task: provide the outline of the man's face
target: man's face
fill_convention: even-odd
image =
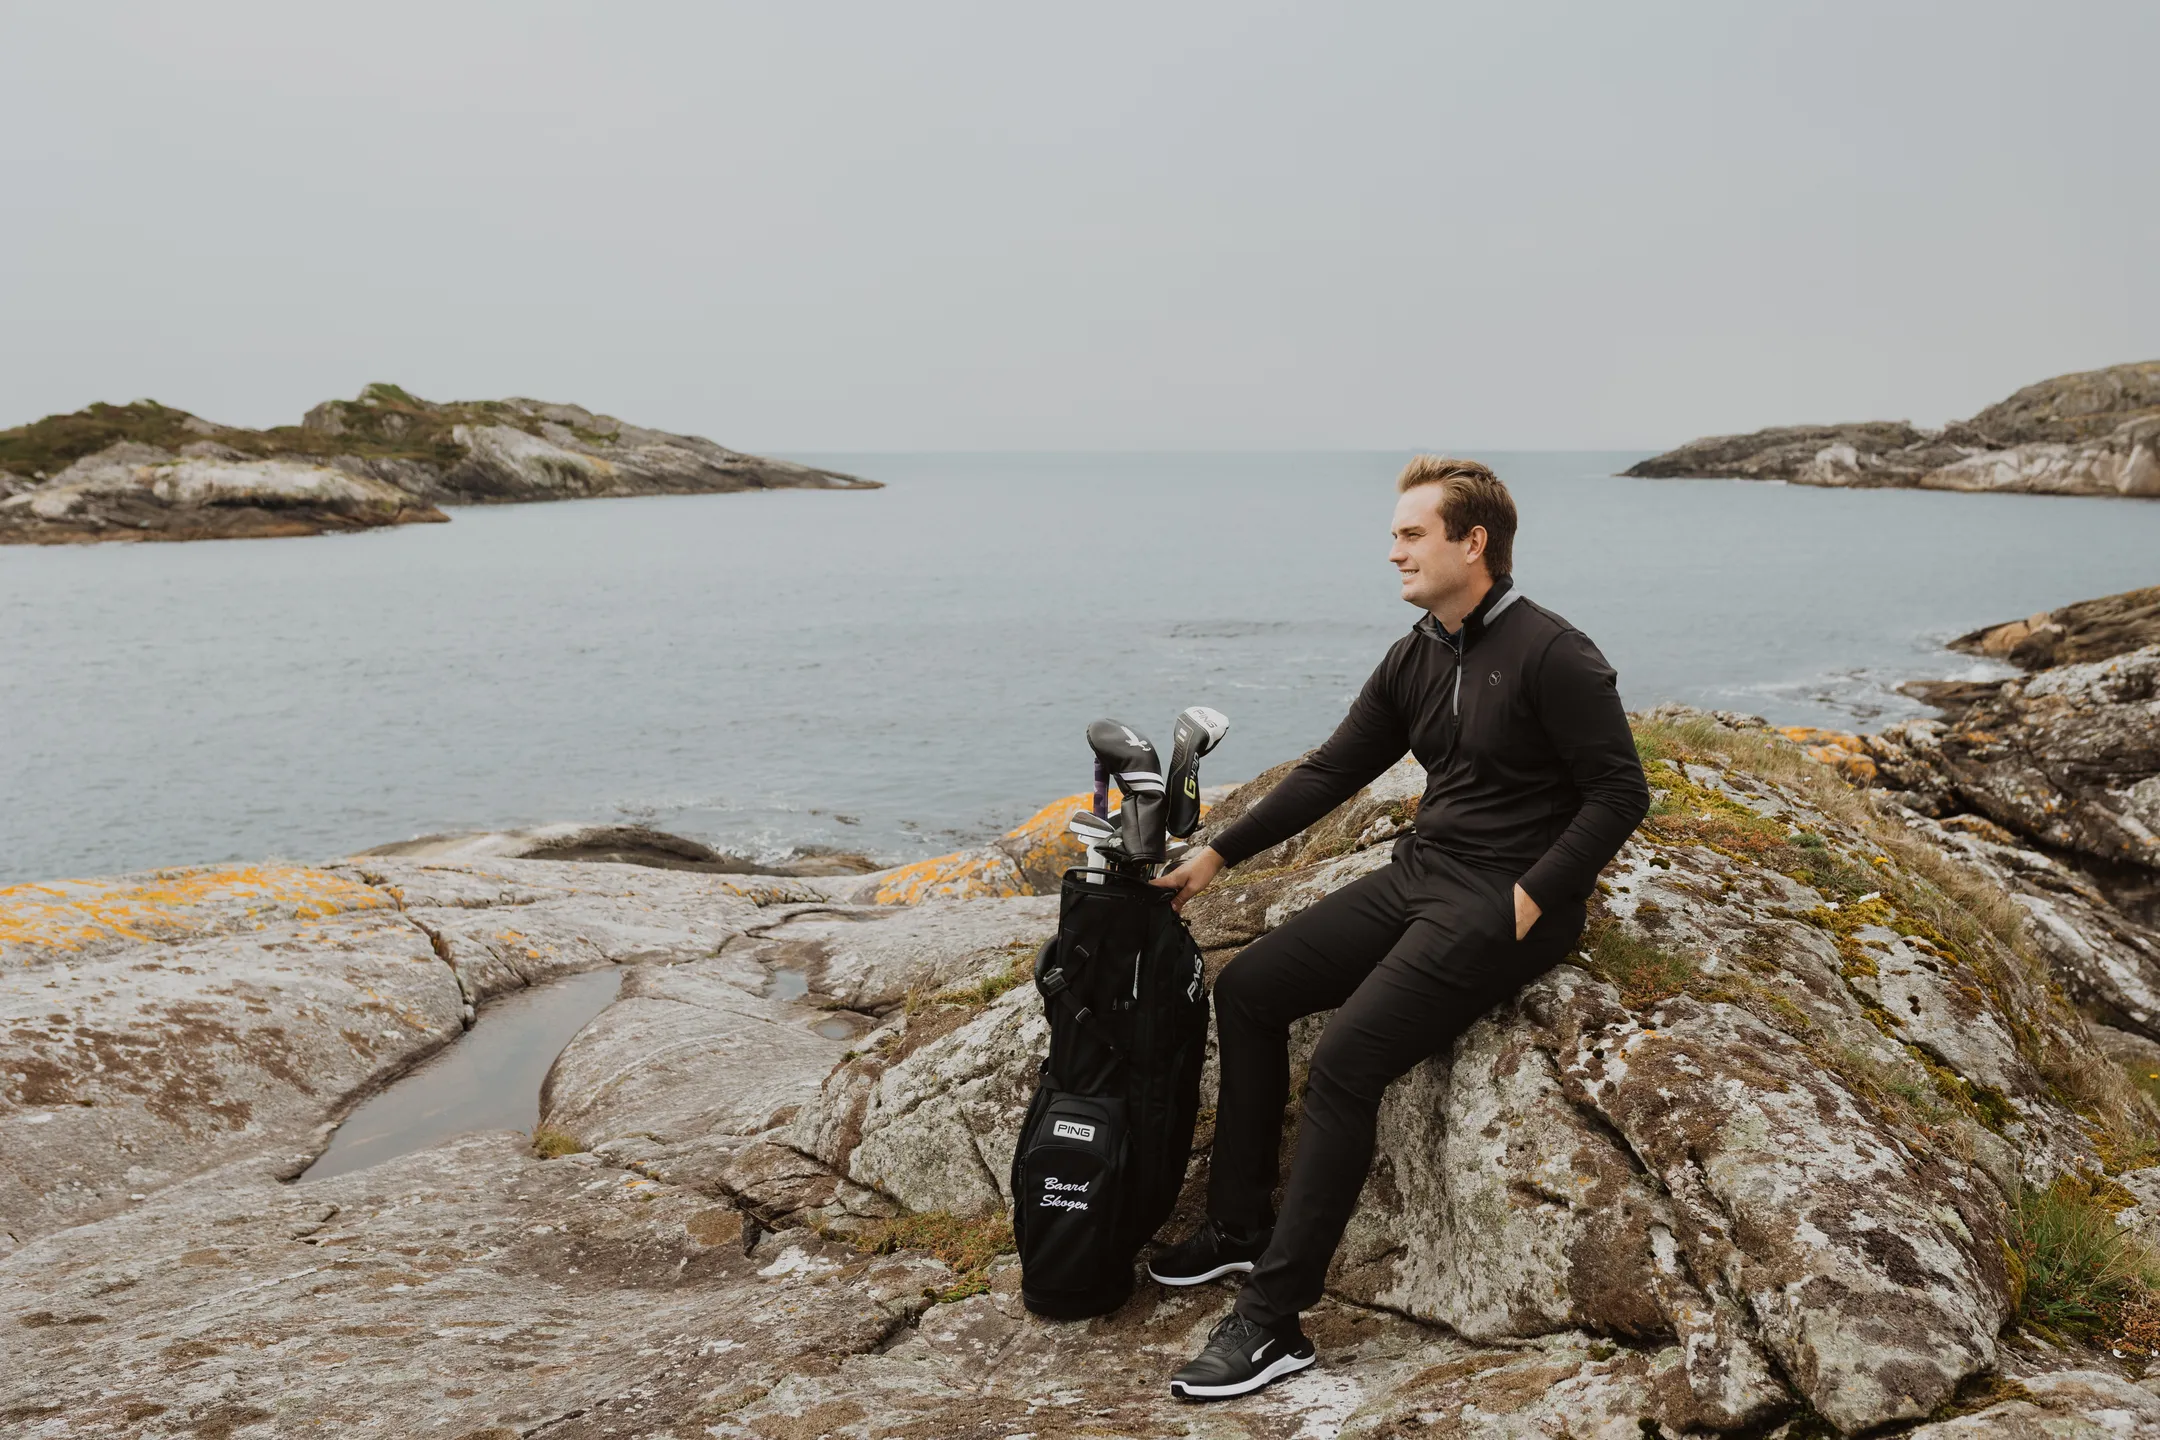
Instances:
[[[1401,598],[1427,611],[1466,611],[1470,606],[1450,604],[1466,596],[1487,578],[1482,560],[1487,536],[1483,526],[1472,526],[1461,540],[1448,540],[1438,506],[1444,487],[1436,483],[1416,486],[1399,495],[1392,522],[1393,545],[1388,558],[1401,575]]]

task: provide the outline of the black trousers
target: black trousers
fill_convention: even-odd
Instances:
[[[1376,1114],[1385,1088],[1569,952],[1579,940],[1585,914],[1579,903],[1545,914],[1520,943],[1514,937],[1513,876],[1476,869],[1414,838],[1399,848],[1394,862],[1334,893],[1246,948],[1220,975],[1213,992],[1222,1072],[1208,1194],[1210,1216],[1230,1230],[1248,1232],[1274,1224],[1273,1238],[1239,1296],[1236,1310],[1261,1324],[1278,1324],[1320,1299],[1326,1271],[1358,1199],[1373,1156]],[[1289,1080],[1288,1028],[1297,1018],[1336,1008],[1311,1054],[1294,1156],[1279,1220],[1270,1216]]]

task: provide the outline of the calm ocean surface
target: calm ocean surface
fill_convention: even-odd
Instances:
[[[1253,455],[836,455],[799,457],[888,482],[876,493],[789,492],[458,509],[451,524],[329,539],[0,550],[1,882],[240,858],[320,859],[426,832],[568,820],[637,819],[767,857],[809,842],[910,859],[987,837],[1090,778],[1085,723],[1112,714],[1166,741],[1173,713],[1194,702],[1224,710],[1234,726],[1202,780],[1238,780],[1323,739],[1383,649],[1413,621],[1384,559],[1397,452]],[[2160,503],[1614,479],[1636,454],[1490,454],[1525,514],[1516,567],[1525,592],[1580,624],[1614,661],[1631,707],[1672,699],[1842,727],[1918,711],[1889,688],[1907,677],[1986,673],[1938,646],[1956,632],[2160,579]]]

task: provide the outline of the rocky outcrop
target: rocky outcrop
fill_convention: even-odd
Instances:
[[[860,875],[880,868],[862,856],[813,848],[799,849],[789,859],[760,861],[715,850],[700,841],[640,825],[559,823],[512,830],[427,835],[362,851],[361,857],[395,857],[435,860],[536,859],[569,860],[627,864],[719,874],[807,876]]]
[[[384,893],[321,871],[265,867],[175,871],[105,882],[16,886],[0,892],[0,1255],[39,1234],[100,1219],[177,1180],[242,1155],[260,1155],[271,1172],[291,1168],[321,1146],[320,1126],[348,1100],[461,1034],[464,1001],[449,970]]]
[[[876,482],[727,449],[701,437],[645,429],[579,407],[523,399],[436,404],[377,383],[353,401],[329,401],[310,410],[301,425],[260,431],[224,426],[145,400],[125,406],[98,405],[0,433],[0,544],[292,536],[446,520],[441,505],[778,488],[874,488]]]
[[[177,540],[297,536],[448,519],[438,508],[382,480],[316,463],[292,460],[246,460],[213,455],[167,453],[127,441],[80,460],[47,481],[0,500],[0,543],[63,543],[86,540],[147,538]]]
[[[1811,755],[1895,805],[1909,827],[1991,880],[2027,916],[2032,942],[2048,959],[2058,980],[2091,1019],[2160,1039],[2160,812],[2160,644],[2143,643],[2153,631],[2160,591],[2146,590],[2084,602],[1961,637],[1961,645],[2038,671],[2026,677],[1935,688],[1922,693],[1951,712],[1944,718],[1901,721],[1872,736],[1787,730]]]
[[[614,1434],[663,1415],[685,1427],[721,1421],[797,1374],[827,1372],[899,1333],[952,1274],[925,1256],[866,1257],[802,1233],[747,1247],[742,1214],[724,1200],[595,1163],[537,1161],[519,1136],[472,1136],[336,1179],[283,1186],[244,1166],[212,1173],[160,1193],[127,1214],[47,1238],[0,1264],[0,1314],[11,1362],[0,1368],[0,1428],[13,1437],[267,1436],[315,1432],[356,1436]]]
[[[1188,1433],[1196,1422],[1161,1387],[1229,1302],[1222,1287],[1143,1294],[1111,1317],[1053,1327],[1023,1313],[1004,1223],[1006,1169],[1047,1031],[1027,974],[1057,907],[1029,876],[1056,856],[1063,800],[994,846],[932,865],[951,894],[900,876],[762,876],[501,855],[371,854],[322,869],[188,871],[0,892],[0,1157],[13,1188],[0,1195],[0,1428],[31,1437],[282,1433],[810,1436]],[[2008,834],[1869,803],[1782,738],[1681,711],[1638,723],[1658,805],[1604,878],[1583,950],[1398,1083],[1382,1109],[1379,1158],[1310,1329],[1324,1365],[1218,1415],[1251,1436],[1792,1437],[1926,1421],[1922,1434],[2160,1434],[2160,1412],[2128,1359],[2003,1339],[2025,1278],[2013,1200],[2062,1176],[2110,1186],[2129,1225],[2160,1228],[2160,1118],[2109,1056],[2160,1066],[2160,1045],[2093,1031],[2057,992]],[[539,1097],[554,1161],[514,1134],[469,1135],[332,1179],[293,1180],[345,1112],[508,990],[603,966],[622,970],[620,996],[562,1050]],[[1300,838],[1232,869],[1188,913],[1215,969],[1307,904],[1381,863],[1414,812],[1419,774],[1406,762]],[[1234,819],[1282,770],[1225,796],[1210,823]],[[1205,1182],[1204,1146],[1187,1181],[1186,1216]]]
[[[332,455],[339,467],[375,475],[415,495],[441,505],[655,494],[696,494],[771,488],[877,489],[876,482],[780,460],[737,452],[700,437],[653,430],[571,405],[516,398],[502,401],[433,403],[420,400],[393,386],[371,385],[354,401],[329,401],[309,411],[292,443]]]
[[[1833,487],[1896,487],[2083,495],[2160,496],[2160,360],[2062,376],[2026,388],[1970,418],[1933,431],[1898,422],[1781,428],[1701,439],[1629,467],[1631,476],[1761,479]]]
[[[2160,585],[2080,602],[1971,632],[1949,642],[1949,648],[2006,661],[2028,671],[2103,659],[2160,642]]]
[[[2037,842],[2098,860],[2160,871],[2160,644],[2107,659],[2058,667],[2003,684],[1992,696],[1948,721],[1918,720],[1890,727],[1869,743],[1885,783],[1926,814],[1968,809]]]
[[[1884,821],[1765,732],[1740,734],[1701,717],[1643,728],[1659,809],[1611,869],[1581,964],[1561,967],[1391,1090],[1381,1116],[1380,1158],[1329,1281],[1337,1297],[1441,1325],[1477,1343],[1607,1336],[1641,1357],[1628,1404],[1672,1433],[1745,1427],[1790,1408],[1794,1393],[1845,1432],[1926,1416],[1996,1361],[2015,1286],[2004,1264],[2008,1198],[2058,1175],[2097,1171],[2156,1120],[2050,985],[2045,961],[2010,915],[1985,910],[1989,886],[1952,866],[1944,845]],[[899,1019],[828,1079],[786,1139],[851,1182],[921,1207],[988,1215],[1004,1204],[1003,1167],[1044,1035],[1038,1006],[1021,990],[979,1006],[927,1007]],[[1383,863],[1418,794],[1407,763],[1289,846],[1230,870],[1188,913],[1215,966],[1322,895]],[[1278,770],[1224,800],[1217,819],[1232,818],[1278,778]]]

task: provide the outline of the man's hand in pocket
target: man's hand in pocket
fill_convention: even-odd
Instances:
[[[1516,940],[1521,941],[1537,922],[1543,912],[1518,883],[1513,888]]]

